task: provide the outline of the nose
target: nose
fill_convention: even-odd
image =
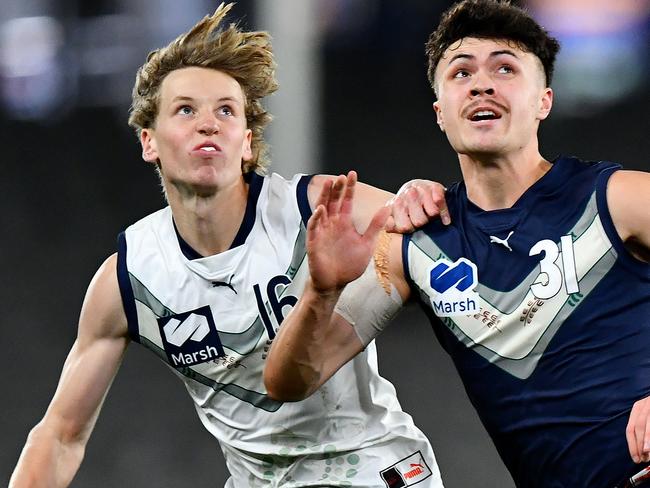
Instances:
[[[216,118],[213,114],[209,114],[201,117],[197,125],[197,130],[200,134],[205,135],[212,135],[219,132],[219,126],[218,122]]]
[[[475,97],[483,94],[491,96],[494,95],[495,91],[491,77],[479,71],[479,72],[474,75],[474,82],[470,89],[471,96]]]

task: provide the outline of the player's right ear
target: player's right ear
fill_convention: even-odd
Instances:
[[[155,131],[152,129],[146,129],[142,129],[140,136],[140,140],[142,147],[142,157],[146,162],[153,163],[157,163],[158,159],[157,143],[155,137]]]

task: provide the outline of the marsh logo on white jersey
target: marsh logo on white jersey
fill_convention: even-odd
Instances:
[[[479,297],[475,290],[478,283],[477,268],[474,263],[465,258],[461,258],[453,263],[445,259],[436,260],[428,271],[429,284],[433,292],[430,298],[433,309],[437,316],[444,317],[470,315],[479,312]]]
[[[212,314],[209,306],[204,306],[191,311],[159,318],[158,323],[160,329],[164,347],[171,365],[175,367],[189,366],[209,361],[219,357],[225,356],[224,350],[216,328]]]

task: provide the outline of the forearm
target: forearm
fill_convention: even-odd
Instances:
[[[68,487],[78,470],[84,456],[85,448],[85,442],[78,440],[65,441],[44,423],[40,423],[33,428],[29,435],[9,484],[10,488],[51,488]]]
[[[288,316],[284,320],[274,341],[265,366],[264,377],[268,394],[273,398],[283,401],[296,401],[304,399],[316,390],[324,381],[323,377],[326,372],[326,362],[331,349],[331,321],[334,308],[340,292],[334,291],[328,294],[320,294],[308,283],[301,298]]]

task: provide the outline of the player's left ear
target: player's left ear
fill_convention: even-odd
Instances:
[[[252,130],[246,129],[245,137],[244,137],[242,149],[242,161],[250,161],[253,157],[251,145],[252,141]]]
[[[553,90],[549,87],[545,87],[542,92],[539,100],[538,119],[543,120],[547,118],[551,110],[553,102]]]
[[[146,128],[142,130],[140,136],[140,140],[142,147],[142,157],[144,161],[151,163],[158,163],[158,157],[157,144],[153,132],[155,130]]]
[[[436,115],[436,119],[437,123],[440,129],[444,134],[445,130],[444,121],[441,107],[439,101],[435,101],[433,104],[433,108]]]

